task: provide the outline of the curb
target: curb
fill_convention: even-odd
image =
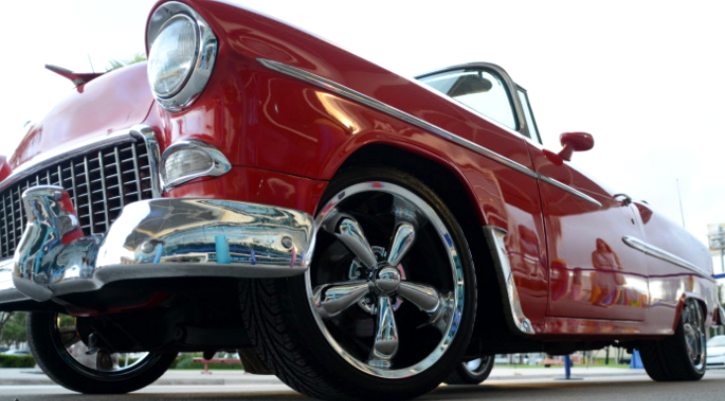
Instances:
[[[486,379],[486,381],[503,380],[518,380],[541,379],[555,379],[564,378],[565,372],[551,371],[549,372],[539,372],[523,374],[497,375],[493,374]],[[643,370],[636,370],[622,369],[622,372],[597,372],[577,371],[575,370],[571,372],[571,377],[583,378],[592,377],[606,377],[629,376],[645,376],[648,374]]]

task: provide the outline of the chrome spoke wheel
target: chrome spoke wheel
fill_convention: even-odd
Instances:
[[[449,230],[433,208],[417,194],[399,185],[383,182],[363,182],[349,186],[333,196],[317,218],[318,236],[314,259],[306,278],[308,297],[315,320],[325,339],[346,362],[364,372],[377,377],[400,378],[412,376],[436,363],[446,351],[459,329],[455,321],[463,312],[464,276],[458,250],[452,240]]]
[[[642,341],[639,345],[640,354],[648,375],[653,379],[659,381],[682,381],[699,380],[705,375],[707,355],[705,321],[703,310],[697,300],[688,297],[683,303],[678,323],[674,334],[660,340],[648,341]]]
[[[80,369],[87,368],[88,372],[99,375],[116,374],[133,369],[135,365],[143,364],[145,359],[150,355],[146,352],[132,353],[113,353],[101,350],[95,350],[91,349],[84,343],[76,325],[76,319],[68,315],[57,315],[55,322],[55,330],[58,332],[63,349],[59,350],[64,358],[70,358],[79,365]],[[67,356],[63,355],[63,351],[67,352]]]
[[[314,251],[306,275],[287,279],[240,280],[240,306],[249,337],[263,363],[290,387],[316,399],[412,399],[435,388],[460,364],[470,339],[476,314],[476,277],[467,239],[456,218],[437,194],[421,181],[406,173],[391,168],[357,167],[340,172],[330,183],[318,208]]]
[[[38,365],[49,377],[59,384],[73,391],[91,394],[119,394],[134,391],[144,387],[158,379],[174,361],[176,353],[145,352],[133,353],[120,353],[85,345],[91,343],[92,329],[88,324],[68,315],[51,312],[31,312],[28,317],[27,326],[28,343]]]
[[[689,358],[694,368],[699,370],[703,369],[705,363],[706,335],[704,329],[704,321],[701,309],[693,302],[688,302],[683,308],[683,312],[682,321],[686,347]]]

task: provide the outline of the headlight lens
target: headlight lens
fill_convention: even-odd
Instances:
[[[171,188],[180,184],[200,177],[209,176],[218,176],[222,175],[230,170],[231,166],[227,158],[215,147],[203,142],[202,141],[183,141],[176,143],[168,148],[164,153],[162,159],[162,177],[165,189]]]
[[[168,21],[154,42],[149,52],[148,73],[149,82],[155,94],[167,98],[179,92],[193,70],[194,64],[197,57],[198,41],[196,26],[190,18],[184,15],[179,15]]]
[[[149,53],[147,66],[148,80],[153,93],[158,103],[166,109],[173,112],[180,111],[189,106],[197,99],[207,84],[211,75],[216,57],[218,44],[216,37],[204,19],[189,6],[180,2],[171,1],[161,5],[152,13],[147,30],[147,37]]]

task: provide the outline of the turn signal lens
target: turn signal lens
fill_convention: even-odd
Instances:
[[[164,153],[162,160],[162,176],[164,183],[164,187],[168,189],[196,178],[207,176],[218,176],[222,175],[230,170],[231,166],[226,157],[216,148],[203,142],[197,141],[183,141],[169,147]]]

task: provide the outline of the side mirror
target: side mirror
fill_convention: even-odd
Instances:
[[[582,132],[561,133],[560,142],[563,148],[558,154],[563,160],[570,161],[574,151],[586,151],[591,149],[594,145],[593,135]]]

